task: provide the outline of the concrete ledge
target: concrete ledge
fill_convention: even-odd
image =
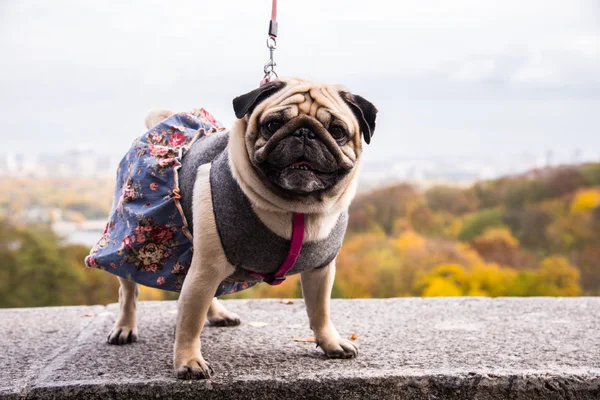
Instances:
[[[176,302],[144,302],[139,305],[140,342],[126,346],[106,345],[106,338],[118,310],[118,305],[0,310],[0,398],[78,399],[145,398],[178,399],[308,399],[600,399],[600,298],[449,298],[421,299],[408,298],[377,300],[334,300],[333,319],[342,335],[357,334],[360,354],[356,360],[327,360],[313,343],[294,342],[291,337],[311,337],[302,300],[294,300],[290,306],[275,300],[246,300],[226,301],[226,306],[244,317],[243,326],[233,328],[207,327],[202,334],[204,355],[218,374],[209,381],[179,381],[172,376],[171,360],[176,314]],[[264,322],[267,326],[257,326],[248,322]]]

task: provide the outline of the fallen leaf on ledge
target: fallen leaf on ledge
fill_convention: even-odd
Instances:
[[[357,334],[353,332],[349,338],[347,339],[354,341],[356,341],[358,338]]]
[[[292,340],[298,342],[302,342],[313,343],[315,342],[315,338],[314,337],[302,338],[296,337],[292,337]]]
[[[289,305],[293,304],[293,301],[292,300],[282,299],[281,298],[280,303],[283,304]]]
[[[248,325],[254,327],[263,327],[269,325],[267,322],[249,322]]]
[[[88,312],[83,315],[85,317],[92,317],[96,316],[96,313],[94,312]]]

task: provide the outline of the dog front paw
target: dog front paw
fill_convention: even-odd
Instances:
[[[137,327],[125,326],[115,326],[109,334],[107,340],[109,344],[119,345],[131,343],[136,342],[138,338],[138,331]]]
[[[358,354],[358,348],[355,343],[349,340],[342,338],[337,338],[332,340],[320,339],[322,340],[317,339],[317,346],[321,348],[327,356],[328,358],[345,359],[352,358],[356,358]]]
[[[207,379],[214,375],[214,371],[212,367],[201,357],[195,357],[179,363],[176,362],[175,369],[176,377],[179,379],[183,379],[187,380],[192,379]]]

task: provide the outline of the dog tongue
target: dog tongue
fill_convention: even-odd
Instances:
[[[313,168],[311,164],[309,162],[305,161],[301,161],[292,164],[292,167],[296,167],[300,166],[305,165],[312,169]]]

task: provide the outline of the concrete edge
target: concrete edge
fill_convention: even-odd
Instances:
[[[313,379],[307,378],[290,381],[265,379],[256,380],[233,381],[226,384],[209,381],[181,381],[173,380],[138,382],[126,382],[106,384],[66,383],[62,382],[28,388],[19,394],[12,394],[1,398],[12,399],[58,399],[103,399],[127,397],[133,399],[153,397],[159,398],[194,399],[201,395],[203,399],[244,398],[295,398],[304,393],[312,398],[361,398],[365,396],[372,398],[395,398],[399,396],[415,399],[445,398],[444,399],[487,398],[583,399],[600,399],[600,375],[579,375],[521,374],[491,375],[470,373],[464,374],[411,375],[332,379]]]

